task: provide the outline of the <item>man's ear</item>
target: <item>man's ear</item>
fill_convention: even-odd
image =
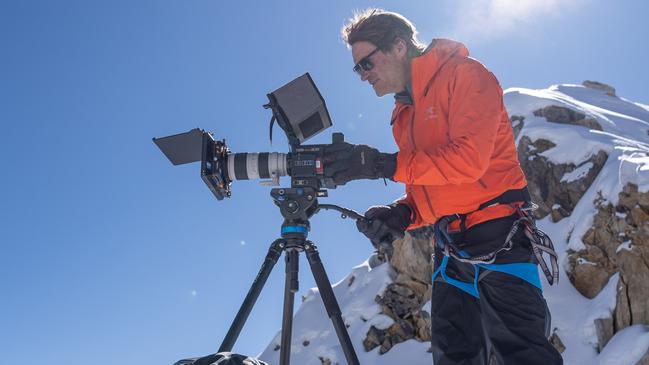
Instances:
[[[406,42],[402,38],[398,37],[394,40],[393,48],[396,52],[396,54],[400,57],[407,57],[407,53],[408,51]]]

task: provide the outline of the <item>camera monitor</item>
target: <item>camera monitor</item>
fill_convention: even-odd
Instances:
[[[324,130],[330,127],[332,123],[323,98],[318,90],[309,74],[307,73],[290,82],[268,95],[271,102],[278,110],[281,115],[278,119],[279,124],[289,136],[292,134],[302,143]]]

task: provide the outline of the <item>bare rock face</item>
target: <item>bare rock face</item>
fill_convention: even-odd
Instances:
[[[563,353],[566,349],[566,348],[562,341],[556,332],[556,327],[555,330],[550,337],[549,342],[556,348],[559,353]]]
[[[590,186],[604,165],[608,157],[606,152],[600,151],[578,166],[571,164],[555,164],[547,159],[542,153],[554,147],[554,143],[544,139],[538,139],[534,141],[524,135],[520,140],[518,147],[518,152],[520,163],[528,181],[528,186],[534,202],[540,207],[534,212],[539,219],[552,213],[552,220],[556,222],[571,214],[578,202]]]
[[[407,276],[415,280],[425,284],[430,283],[432,271],[430,263],[430,256],[432,253],[432,247],[429,239],[418,239],[413,237],[408,233],[404,238],[393,241],[394,252],[390,258],[390,263],[397,273]]]
[[[572,270],[568,274],[573,285],[581,294],[588,298],[593,298],[601,291],[615,271],[615,269],[603,251],[599,247],[593,246],[589,246],[586,250],[580,251],[579,255],[569,255],[569,264]]]
[[[386,329],[379,329],[374,326],[371,326],[363,343],[365,350],[369,351],[380,345],[379,352],[382,354],[390,350],[393,346],[397,344],[413,338],[422,341],[430,341],[431,337],[430,328],[430,314],[420,309],[429,298],[424,294],[412,289],[406,284],[398,283],[391,283],[382,296],[376,298],[377,303],[381,304],[382,312],[393,319],[396,322]]]
[[[606,92],[606,94],[613,97],[617,97],[616,94],[615,88],[609,85],[600,82],[587,80],[582,83],[583,86],[594,89],[599,90]]]
[[[365,350],[369,351],[380,345],[379,352],[382,354],[390,350],[394,345],[413,338],[419,341],[431,341],[430,324],[430,314],[421,308],[429,300],[431,293],[431,267],[429,260],[432,250],[429,238],[415,238],[407,234],[404,238],[393,242],[394,251],[390,259],[390,263],[397,273],[396,279],[387,288],[382,296],[377,296],[376,301],[381,307],[382,313],[393,319],[395,323],[386,329],[379,329],[373,326],[369,330],[363,343]]]
[[[601,131],[603,130],[600,124],[595,119],[587,118],[584,114],[565,107],[551,105],[535,111],[533,112],[536,117],[544,117],[549,122],[565,124],[577,125]]]
[[[524,116],[517,115],[513,115],[509,118],[512,124],[512,127],[515,140],[516,139],[520,133],[525,124],[524,122],[525,118]]]
[[[598,352],[601,352],[608,342],[614,335],[614,329],[613,318],[599,318],[594,321],[595,326],[598,340]]]
[[[585,250],[569,253],[569,269],[568,276],[577,290],[587,297],[592,298],[598,294],[611,276],[616,272],[620,273],[616,306],[613,319],[613,327],[615,332],[634,324],[649,324],[649,262],[649,204],[649,193],[638,192],[638,187],[633,184],[627,184],[619,195],[618,205],[600,204],[591,229],[581,239],[586,246]]]

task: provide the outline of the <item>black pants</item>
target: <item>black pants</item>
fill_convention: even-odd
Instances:
[[[546,303],[539,289],[523,280],[511,275],[491,271],[478,282],[480,295],[479,299],[438,278],[433,284],[431,315],[432,325],[432,349],[434,365],[460,364],[501,365],[525,364],[554,365],[563,363],[561,356],[549,342],[547,336],[550,318]],[[469,229],[463,237],[455,237],[463,249],[474,255],[486,252],[502,244],[516,217],[507,217],[478,225]],[[527,238],[521,233],[515,237],[514,249],[499,254],[495,263],[535,262]],[[459,262],[451,258],[448,263],[446,273],[449,277],[471,283],[474,278],[474,270],[471,264]],[[435,270],[439,265],[443,254],[436,248],[435,257]]]

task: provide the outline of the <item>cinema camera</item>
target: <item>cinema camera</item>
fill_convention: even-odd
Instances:
[[[325,176],[322,160],[326,144],[314,145],[302,145],[302,143],[330,127],[332,123],[323,98],[317,89],[310,75],[306,73],[268,95],[269,101],[263,108],[271,109],[273,114],[270,125],[270,137],[272,142],[272,129],[275,121],[286,134],[291,148],[289,153],[268,152],[256,153],[231,153],[224,140],[215,140],[212,133],[197,128],[188,132],[160,138],[153,138],[154,142],[174,165],[201,161],[201,178],[219,201],[231,195],[231,185],[234,180],[270,179],[261,181],[262,185],[278,186],[280,176],[291,176],[291,188],[313,188],[319,198],[327,195],[326,189],[337,188],[332,178]],[[344,142],[343,133],[332,133],[332,143]]]
[[[309,218],[323,208],[341,212],[343,218],[348,217],[358,220],[365,220],[363,216],[353,210],[331,204],[319,204],[318,198],[327,196],[327,189],[337,187],[332,178],[326,175],[323,160],[325,150],[329,145],[301,145],[304,142],[332,125],[325,103],[308,72],[267,95],[270,102],[263,107],[273,110],[270,125],[271,142],[274,121],[280,126],[287,136],[290,147],[290,153],[231,153],[224,140],[215,140],[212,134],[197,128],[185,133],[153,139],[155,143],[174,165],[201,161],[201,177],[218,200],[231,196],[231,183],[236,180],[265,179],[262,183],[268,185],[279,185],[280,176],[291,176],[291,188],[272,188],[270,194],[284,218],[281,228],[281,237],[272,242],[261,268],[219,348],[219,354],[231,351],[272,269],[281,255],[285,252],[286,272],[280,352],[280,365],[290,365],[290,356],[294,295],[298,290],[298,267],[299,253],[304,252],[308,260],[328,316],[332,322],[348,364],[355,365],[359,363],[339,307],[315,244],[306,238],[310,229]],[[218,354],[199,359],[180,360],[176,365],[201,364],[211,364]],[[332,133],[332,144],[345,142],[343,133]]]

